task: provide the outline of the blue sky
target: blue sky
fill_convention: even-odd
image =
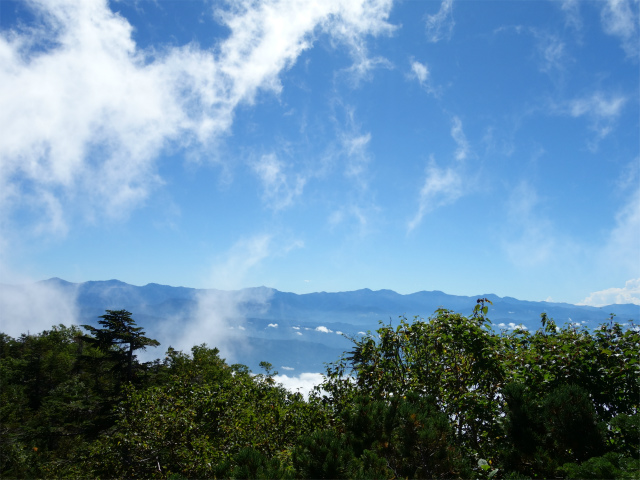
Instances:
[[[387,288],[403,293],[434,289],[465,296],[492,293],[524,299],[594,304],[640,303],[639,1],[635,0],[494,1],[288,0],[241,1],[89,0],[0,0],[0,282],[17,283],[59,277],[75,282],[116,278],[137,285],[155,283],[224,290],[263,285],[297,293]]]

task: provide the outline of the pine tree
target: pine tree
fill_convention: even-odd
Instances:
[[[100,329],[89,325],[81,325],[94,336],[85,336],[83,339],[93,344],[116,360],[116,365],[126,366],[126,380],[131,381],[133,377],[133,369],[134,351],[140,349],[144,350],[147,346],[156,346],[160,345],[158,341],[144,336],[145,334],[141,327],[135,327],[136,323],[131,317],[131,313],[125,310],[106,310],[107,314],[101,316],[102,320],[97,322],[105,327]],[[124,349],[124,345],[128,345],[128,349]]]

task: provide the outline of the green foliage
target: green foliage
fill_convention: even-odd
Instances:
[[[272,461],[281,451],[291,447],[300,435],[313,430],[314,424],[323,419],[320,410],[312,407],[298,394],[292,394],[277,385],[270,376],[254,375],[229,367],[218,355],[218,351],[202,345],[193,348],[191,357],[172,350],[167,354],[168,375],[160,385],[138,390],[131,386],[127,387],[125,399],[118,405],[114,431],[97,442],[91,453],[93,469],[104,476],[141,477],[166,476],[177,474],[189,478],[203,478],[223,475],[234,475],[239,472],[256,475],[260,472],[275,472],[280,470],[279,461]],[[251,465],[242,465],[243,459],[251,461]]]
[[[621,414],[611,420],[608,426],[607,438],[608,448],[617,453],[627,456],[636,457],[640,458],[640,412],[633,415]]]
[[[85,407],[90,408],[93,398],[79,392],[77,386],[78,378],[73,376],[77,363],[77,339],[80,332],[74,327],[69,328],[61,325],[36,335],[23,335],[15,340],[3,334],[0,353],[0,464],[2,468],[2,476],[42,476],[41,466],[53,461],[64,462],[69,448],[78,443],[76,438],[83,418],[78,416]]]
[[[603,420],[608,421],[620,414],[636,413],[640,397],[640,364],[638,358],[640,333],[632,328],[623,330],[621,325],[614,323],[612,317],[609,324],[604,324],[592,333],[588,332],[584,327],[568,326],[560,329],[543,314],[542,321],[544,328],[532,334],[521,330],[514,333],[504,339],[509,355],[504,359],[513,379],[525,383],[536,395],[544,395],[560,385],[572,384],[579,385],[587,391],[599,417]]]
[[[576,463],[566,463],[560,470],[567,479],[636,479],[640,477],[640,459],[622,456],[614,452],[610,452],[600,457],[593,457],[580,464]]]
[[[328,368],[327,380],[322,387],[328,393],[326,400],[336,412],[345,412],[361,395],[390,404],[411,394],[431,399],[434,410],[442,414],[451,426],[452,445],[468,459],[492,459],[492,468],[488,468],[489,463],[476,464],[475,475],[498,475],[533,477],[558,475],[563,464],[573,462],[580,464],[610,451],[638,458],[637,412],[640,399],[639,333],[634,327],[624,330],[612,320],[592,333],[572,325],[560,329],[543,313],[541,329],[534,333],[518,329],[510,335],[493,333],[486,317],[488,300],[480,299],[470,318],[440,308],[427,322],[417,318],[411,324],[401,317],[398,327],[383,325],[375,332],[353,340],[353,348]],[[410,437],[396,437],[397,444],[413,445]],[[421,473],[402,471],[393,475],[414,477]],[[384,438],[386,430],[380,428],[371,435],[377,438]],[[462,469],[451,476],[466,475]],[[377,417],[385,418],[380,410]]]
[[[560,385],[543,398],[532,396],[522,383],[513,383],[506,386],[504,390],[506,408],[504,448],[503,460],[505,467],[510,470],[533,476],[542,472],[550,477],[562,464],[572,461],[581,462],[604,452],[605,446],[604,424],[598,422],[595,410],[586,391],[579,386],[571,385]]]
[[[347,465],[352,457],[352,453],[342,436],[332,429],[314,431],[311,435],[301,438],[300,443],[293,449],[293,465],[302,478],[331,479],[348,478]]]
[[[107,314],[101,316],[102,320],[97,322],[105,327],[100,329],[89,325],[82,325],[93,336],[83,336],[83,340],[94,345],[115,362],[112,369],[117,370],[129,381],[133,380],[134,351],[141,349],[145,350],[147,346],[158,346],[159,342],[144,336],[145,332],[139,327],[135,327],[136,323],[131,317],[131,313],[125,310],[107,310]],[[124,348],[125,344],[128,348]]]
[[[228,365],[216,349],[199,344],[187,354],[169,347],[163,360],[139,364],[135,352],[158,343],[148,337],[125,310],[109,311],[99,321],[101,328],[84,326],[88,333],[61,325],[35,335],[23,335],[16,339],[0,333],[0,477],[5,478],[167,478],[178,480],[193,478],[626,478],[640,478],[640,333],[634,328],[624,329],[612,320],[593,332],[570,325],[560,328],[544,314],[538,332],[494,333],[487,318],[489,301],[481,298],[469,317],[440,308],[429,320],[401,318],[397,326],[381,325],[377,331],[354,339],[352,349],[327,367],[326,380],[308,400],[277,385],[272,364],[261,362],[262,373],[252,374],[245,365]]]
[[[503,354],[500,339],[492,333],[484,313],[487,309],[483,302],[470,318],[442,309],[428,322],[417,319],[410,324],[403,317],[396,328],[385,326],[359,339],[354,339],[354,348],[328,369],[328,380],[322,388],[331,394],[337,408],[351,401],[351,396],[358,392],[365,392],[375,398],[386,399],[400,397],[413,393],[432,399],[437,409],[451,421],[458,443],[469,451],[479,451],[485,457],[484,450],[491,451],[495,440],[499,436],[500,390],[506,374],[502,360]]]

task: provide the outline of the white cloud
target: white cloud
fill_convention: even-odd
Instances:
[[[575,99],[569,103],[566,112],[573,117],[578,118],[583,116],[589,119],[590,123],[590,127],[595,133],[595,139],[589,142],[589,149],[596,150],[599,142],[610,134],[614,127],[615,122],[620,115],[628,99],[625,96],[612,94],[606,95],[601,92],[595,92],[589,95]]]
[[[352,133],[342,135],[342,142],[344,151],[346,155],[347,161],[345,168],[345,174],[349,177],[356,178],[359,182],[364,183],[363,177],[370,159],[367,150],[371,137],[371,133],[361,134]]]
[[[427,16],[426,25],[427,35],[429,41],[435,43],[445,38],[447,40],[451,38],[455,24],[453,17],[453,0],[442,0],[439,11],[435,14]]]
[[[567,25],[578,31],[582,29],[582,19],[580,13],[580,0],[563,0],[559,3],[561,4],[561,8],[565,14],[566,22]]]
[[[451,135],[457,146],[453,154],[454,162],[453,166],[444,168],[438,167],[432,155],[426,168],[425,181],[420,191],[418,212],[408,224],[408,232],[414,230],[422,221],[425,215],[436,209],[453,203],[469,191],[465,187],[465,161],[469,155],[470,148],[462,127],[462,121],[455,115],[452,120]]]
[[[532,267],[548,261],[552,255],[557,246],[550,223],[540,212],[540,200],[536,191],[528,182],[523,181],[512,190],[508,203],[508,217],[509,221],[508,228],[511,231],[504,236],[503,245],[510,261],[516,265],[523,267]]]
[[[286,375],[277,375],[273,378],[276,382],[282,384],[283,387],[293,392],[299,392],[307,399],[311,391],[313,391],[314,387],[321,384],[324,380],[324,376],[320,373],[302,373],[299,375],[290,377]]]
[[[327,164],[336,164],[343,166],[344,176],[350,180],[352,188],[345,190],[346,199],[328,216],[329,225],[333,228],[350,220],[359,236],[367,235],[371,230],[371,224],[379,210],[369,188],[370,175],[369,166],[371,159],[369,148],[372,138],[370,132],[362,133],[355,119],[355,110],[348,106],[344,108],[345,118],[345,124],[338,134],[339,144],[327,156],[325,160]]]
[[[415,60],[411,60],[410,73],[406,75],[409,79],[413,79],[417,80],[421,87],[428,93],[438,97],[441,93],[435,88],[434,88],[431,82],[431,75],[429,69],[427,65]]]
[[[63,207],[59,199],[51,192],[39,188],[35,194],[26,196],[25,201],[32,205],[34,209],[42,209],[42,220],[34,226],[33,231],[36,235],[45,235],[64,236],[68,231],[68,226],[66,220],[65,222]]]
[[[468,155],[469,151],[469,146],[465,135],[462,128],[462,123],[459,118],[460,117],[455,116],[452,122],[451,135],[458,147],[455,152],[454,156],[456,160],[461,161],[466,159]]]
[[[266,309],[273,292],[270,288],[253,288],[235,291],[205,290],[199,292],[196,305],[186,321],[182,318],[168,320],[156,326],[158,332],[158,340],[164,345],[188,352],[193,346],[205,343],[211,348],[215,347],[219,349],[223,358],[230,359],[229,363],[242,360],[249,348],[242,333],[238,333],[230,326],[237,326],[240,331],[247,316],[246,309],[248,305],[253,312],[258,306]]]
[[[283,370],[290,371],[296,370],[292,367],[284,366],[281,367]]]
[[[270,154],[261,156],[261,160],[253,164],[253,168],[261,180],[264,190],[264,199],[271,208],[278,210],[285,208],[293,204],[294,199],[302,194],[307,179],[298,174],[291,180],[285,171],[286,165],[278,159],[275,154]]]
[[[393,69],[393,64],[385,58],[377,57],[372,58],[367,56],[366,50],[358,55],[351,67],[348,68],[342,71],[346,73],[352,87],[357,87],[362,80],[371,80],[373,69],[380,68]]]
[[[61,288],[52,283],[46,282],[39,282],[12,286],[0,284],[0,332],[16,337],[24,333],[36,334],[61,323],[67,326],[77,323],[78,313],[76,305],[76,291]]]
[[[602,92],[596,92],[589,96],[573,100],[570,104],[570,113],[573,117],[577,117],[585,115],[598,119],[611,119],[619,116],[623,107],[626,102],[626,98],[622,96],[610,95],[607,99]]]
[[[543,34],[534,32],[538,43],[538,52],[540,56],[541,64],[541,70],[544,72],[549,72],[553,70],[562,70],[569,59],[564,43],[560,38],[555,35],[545,33]]]
[[[600,307],[613,304],[633,304],[640,305],[640,278],[627,280],[624,287],[620,288],[615,287],[591,293],[583,300],[582,305],[588,305],[596,307]]]
[[[391,68],[390,62],[382,57],[370,57],[364,39],[366,35],[389,35],[396,29],[387,20],[394,0],[360,0],[356,1],[342,0],[332,0],[339,5],[339,15],[329,16],[329,21],[323,26],[323,30],[329,31],[332,37],[348,46],[354,64],[346,70],[352,79],[354,86],[358,84],[360,80],[368,78],[373,69],[379,66]],[[329,2],[318,2],[321,4]]]
[[[517,330],[515,329],[522,330],[528,330],[528,328],[522,324],[515,324],[514,322],[510,322],[508,325],[504,323],[499,323],[497,326],[503,329],[510,330]]]
[[[630,276],[637,274],[640,263],[640,188],[636,188],[629,196],[627,201],[617,213],[615,219],[615,226],[611,232],[602,253],[603,257],[604,263],[622,270]]]
[[[411,64],[411,70],[413,77],[417,79],[420,84],[424,86],[429,78],[430,77],[430,73],[428,69],[427,65],[421,63],[417,61],[413,61]]]
[[[244,337],[229,330],[229,326],[236,326],[240,330],[244,330],[243,324],[246,318],[246,308],[250,308],[252,312],[266,309],[273,294],[273,289],[261,287],[231,291],[213,290],[204,290],[197,296],[197,303],[191,316],[192,320],[181,327],[182,335],[176,335],[174,322],[166,322],[163,326],[163,338],[168,339],[170,344],[179,349],[187,349],[204,342],[219,348],[222,354],[240,361],[248,346]],[[292,249],[301,247],[301,242],[292,242],[280,241],[275,245],[277,237],[267,234],[260,234],[239,240],[211,267],[211,275],[205,282],[225,289],[242,288],[249,278],[259,267],[262,262],[271,257],[285,254]],[[277,323],[270,323],[267,328],[278,328]]]
[[[220,260],[213,265],[211,272],[210,284],[218,288],[230,289],[244,287],[243,283],[246,279],[249,272],[259,266],[261,262],[273,254],[273,236],[269,234],[259,234],[247,238],[241,239],[234,244],[229,251],[224,254]]]
[[[548,30],[534,27],[526,27],[522,25],[517,25],[513,26],[503,26],[495,29],[494,34],[513,32],[518,35],[530,35],[535,41],[535,54],[538,58],[540,71],[547,73],[564,70],[565,65],[572,60],[566,48],[566,45],[558,35],[551,33]]]
[[[640,54],[639,21],[638,4],[638,0],[606,0],[602,5],[601,18],[603,29],[607,34],[618,37],[624,50],[628,57],[637,58]]]
[[[315,328],[315,330],[320,332],[327,333],[333,333],[333,331],[324,326],[319,326]]]
[[[421,223],[424,216],[431,211],[437,208],[454,202],[463,195],[462,183],[462,179],[459,173],[453,168],[440,169],[432,158],[426,170],[426,176],[419,198],[419,207],[418,211],[412,220],[408,223],[408,231],[411,232]]]
[[[292,250],[305,247],[302,241],[267,233],[262,233],[239,239],[228,251],[221,255],[218,260],[214,262],[210,270],[210,275],[204,280],[207,285],[223,289],[237,289],[256,284],[249,279],[260,269],[261,263],[270,258],[284,256]]]
[[[64,233],[69,210],[80,208],[88,218],[104,213],[115,218],[124,216],[148,197],[152,189],[162,184],[154,161],[169,144],[204,154],[217,138],[231,129],[235,107],[242,103],[253,103],[259,90],[277,93],[282,89],[278,75],[291,66],[305,49],[311,48],[314,36],[324,32],[338,44],[346,44],[358,61],[366,61],[366,36],[390,33],[394,29],[387,23],[391,0],[330,0],[319,2],[280,0],[230,2],[216,12],[217,19],[230,30],[229,36],[209,51],[193,44],[142,51],[132,38],[132,28],[125,18],[111,11],[106,0],[34,0],[28,3],[40,26],[20,26],[0,34],[0,126],[0,169],[1,211],[6,217],[9,211],[23,204],[25,191],[39,192],[30,199],[42,198],[43,219],[54,207],[56,222],[41,228]]]
[[[4,87],[0,96],[0,124],[3,134],[0,138],[0,188],[15,180],[21,186],[55,195],[60,202],[65,198],[56,194],[56,188],[82,194],[91,201],[100,201],[107,214],[116,215],[144,197],[148,188],[157,182],[149,159],[158,152],[165,140],[175,138],[184,119],[176,99],[171,96],[164,77],[166,64],[147,66],[143,54],[137,51],[131,37],[131,27],[125,20],[109,11],[104,2],[36,1],[31,3],[35,11],[43,17],[45,27],[0,35],[0,82]],[[51,204],[50,197],[43,207]]]

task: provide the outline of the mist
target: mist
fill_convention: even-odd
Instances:
[[[0,331],[13,337],[17,337],[24,333],[38,333],[48,329],[55,325],[62,324],[67,326],[78,324],[78,311],[76,303],[76,290],[64,289],[52,282],[38,282],[19,285],[12,285],[0,284]]]
[[[243,363],[243,358],[251,350],[244,332],[248,311],[267,310],[273,291],[267,288],[254,288],[237,291],[227,291],[211,289],[198,292],[195,306],[182,316],[163,319],[153,327],[147,329],[147,335],[157,339],[162,345],[156,349],[150,349],[138,356],[142,359],[156,358],[169,347],[189,353],[193,346],[205,344],[210,348],[219,348],[220,356],[230,363]]]

